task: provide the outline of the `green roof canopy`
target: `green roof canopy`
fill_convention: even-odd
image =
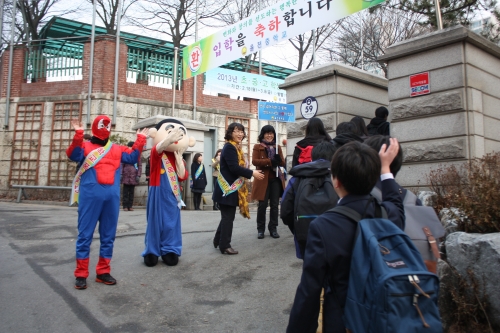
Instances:
[[[54,17],[40,30],[40,38],[45,40],[43,43],[45,47],[60,49],[63,45],[67,47],[83,48],[83,43],[89,40],[91,33],[92,25],[59,17]],[[174,53],[174,46],[172,42],[125,32],[120,32],[120,36],[129,48],[162,54],[173,57]],[[268,76],[280,79],[284,79],[291,74],[296,72],[296,70],[264,63],[262,63],[262,71]],[[243,71],[247,68],[246,59],[242,58],[231,62],[221,67],[238,71]],[[96,35],[104,35],[108,33],[104,27],[96,26],[95,31]],[[258,61],[251,61],[250,67],[258,67]],[[181,48],[185,46],[181,44]]]

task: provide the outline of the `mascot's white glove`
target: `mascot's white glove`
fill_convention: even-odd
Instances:
[[[184,132],[179,128],[175,128],[170,131],[165,138],[156,145],[156,151],[159,153],[164,151],[167,147],[176,142],[181,140],[183,138]],[[181,155],[181,160],[182,158],[182,153]]]
[[[174,151],[175,161],[176,165],[176,169],[178,177],[183,178],[185,174],[185,167],[183,158],[183,154],[185,151],[186,150],[181,150],[179,151]]]

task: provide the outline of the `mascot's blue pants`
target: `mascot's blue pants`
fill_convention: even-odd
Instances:
[[[160,186],[150,186],[149,190],[147,206],[147,225],[145,239],[145,249],[141,256],[145,257],[148,253],[159,257],[168,253],[174,253],[180,257],[182,249],[182,238],[181,227],[180,210],[177,205],[177,201],[172,191],[166,174],[161,175]]]
[[[88,267],[89,263],[90,247],[95,229],[99,220],[100,249],[99,260],[96,270],[98,274],[110,273],[110,262],[113,252],[113,246],[116,233],[120,203],[120,191],[119,182],[112,185],[102,185],[97,183],[96,178],[89,175],[82,176],[82,182],[80,186],[80,195],[78,209],[78,236],[76,244],[76,251],[77,267],[75,271],[75,277],[88,277]],[[88,173],[92,173],[95,170],[89,170]]]

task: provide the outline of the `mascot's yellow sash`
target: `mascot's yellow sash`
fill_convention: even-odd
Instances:
[[[70,201],[70,206],[74,204],[79,202],[79,195],[80,191],[79,189],[82,175],[100,161],[109,151],[112,145],[112,143],[109,139],[107,143],[104,147],[100,147],[90,152],[87,156],[79,170],[75,176],[72,185],[72,191]]]
[[[181,197],[180,187],[178,182],[178,178],[174,168],[173,167],[171,163],[167,157],[166,154],[162,154],[162,160],[164,167],[166,171],[170,186],[175,197],[178,203],[178,208],[180,209],[184,206],[186,206]]]

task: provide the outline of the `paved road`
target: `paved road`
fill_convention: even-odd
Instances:
[[[212,246],[212,238],[220,217],[217,211],[182,211],[184,250],[178,266],[168,267],[161,262],[154,268],[144,266],[141,255],[143,248],[145,225],[145,210],[121,211],[112,264],[112,274],[119,282],[114,287],[93,282],[99,249],[97,233],[91,248],[91,272],[86,290],[74,290],[75,245],[77,213],[75,208],[61,206],[24,203],[0,202],[0,332],[49,332],[54,333],[79,332],[283,332],[286,327],[289,313],[300,277],[302,262],[295,258],[293,240],[286,226],[279,225],[280,239],[273,239],[267,234],[264,240],[258,240],[256,234],[255,211],[251,211],[252,220],[245,220],[238,213],[234,226],[232,246],[241,252],[235,256],[222,255]]]

